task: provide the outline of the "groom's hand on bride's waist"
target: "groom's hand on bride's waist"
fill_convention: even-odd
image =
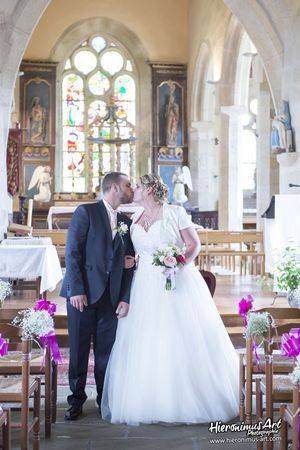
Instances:
[[[86,295],[78,295],[70,297],[70,301],[71,305],[77,309],[81,312],[83,311],[84,307],[88,305]]]
[[[134,267],[136,262],[134,257],[130,255],[126,255],[124,258],[124,268],[126,269],[130,269]]]
[[[123,301],[120,301],[116,310],[116,312],[118,319],[122,318],[127,316],[129,309],[129,304]]]

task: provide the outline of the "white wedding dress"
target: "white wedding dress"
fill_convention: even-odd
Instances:
[[[130,230],[135,250],[139,257],[138,267],[135,272],[131,290],[130,309],[127,317],[119,320],[116,338],[107,369],[102,400],[102,417],[114,423],[126,423],[132,425],[161,422],[178,423],[203,423],[216,420],[228,421],[238,415],[238,358],[204,280],[193,263],[188,264],[179,270],[176,276],[176,290],[165,291],[165,278],[162,274],[162,267],[152,266],[153,253],[159,245],[172,243],[184,247],[179,231],[192,225],[183,207],[164,205],[163,219],[154,223],[147,232],[138,224],[134,223],[140,214],[133,217],[133,223]]]

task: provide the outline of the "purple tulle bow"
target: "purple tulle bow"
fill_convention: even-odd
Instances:
[[[300,353],[300,328],[294,328],[289,331],[289,333],[285,333],[282,335],[281,342],[281,354],[284,356],[292,358],[292,357],[297,358]]]
[[[40,299],[36,301],[36,305],[34,308],[35,312],[36,311],[46,310],[52,317],[55,313],[57,308],[56,304],[53,304],[49,302],[45,299]]]
[[[44,354],[41,367],[42,370],[45,366],[45,360],[47,348],[48,344],[49,346],[52,360],[57,364],[62,362],[62,360],[54,329],[53,329],[45,336],[41,336],[40,339],[43,347],[44,353]]]
[[[254,299],[250,294],[245,297],[241,299],[238,305],[239,305],[239,313],[242,317],[244,322],[245,327],[247,324],[247,314],[249,311],[254,309],[253,306]]]
[[[0,333],[0,357],[2,357],[6,355],[7,355],[8,351],[8,344],[5,339],[2,338]]]

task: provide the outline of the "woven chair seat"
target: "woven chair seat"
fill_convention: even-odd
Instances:
[[[273,392],[277,392],[281,394],[288,394],[290,393],[292,395],[293,384],[289,375],[273,375]],[[261,387],[263,392],[265,392],[266,383],[266,379],[265,375],[260,377],[261,381]]]

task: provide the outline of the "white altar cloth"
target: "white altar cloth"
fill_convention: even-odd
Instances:
[[[63,276],[59,260],[56,249],[54,245],[6,245],[0,244],[0,278],[36,279],[41,276],[40,294],[46,291],[53,291]]]

